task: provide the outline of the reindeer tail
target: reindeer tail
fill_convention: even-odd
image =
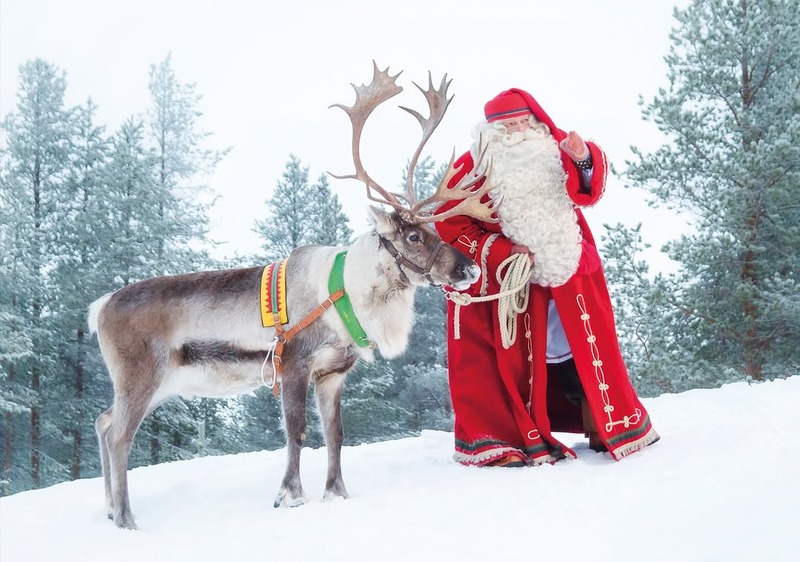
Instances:
[[[88,309],[88,325],[90,334],[96,333],[98,328],[98,318],[103,308],[111,297],[113,293],[108,293],[93,302]]]

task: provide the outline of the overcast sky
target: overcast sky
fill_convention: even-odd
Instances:
[[[442,162],[466,149],[485,102],[504,89],[518,87],[531,91],[559,127],[598,141],[618,170],[623,168],[632,143],[651,150],[664,140],[653,124],[642,121],[638,98],[651,99],[659,87],[667,86],[665,62],[674,6],[686,6],[686,0],[549,1],[511,0],[452,0],[253,2],[241,0],[133,1],[77,0],[0,0],[0,115],[15,109],[19,65],[38,56],[67,72],[67,105],[83,104],[90,96],[99,107],[97,118],[112,134],[127,117],[144,112],[149,103],[148,80],[149,67],[171,55],[178,80],[195,84],[202,97],[200,127],[213,134],[208,146],[233,148],[209,182],[220,198],[212,215],[214,237],[229,242],[222,252],[251,251],[258,246],[251,230],[293,152],[316,178],[324,172],[350,174],[349,121],[341,110],[328,108],[333,103],[353,104],[354,96],[350,83],[363,84],[371,80],[373,58],[381,68],[404,72],[398,82],[406,90],[381,108],[368,123],[363,140],[365,165],[380,184],[393,186],[420,139],[419,124],[396,105],[424,108],[424,99],[411,82],[426,83],[429,69],[437,80],[445,72],[452,80],[453,103],[425,152]],[[603,222],[646,222],[643,230],[648,239],[658,244],[672,237],[675,222],[645,208],[641,191],[624,189],[621,181],[613,179],[599,205],[587,213],[597,238]],[[356,234],[365,230],[366,199],[360,183],[330,178],[332,188],[342,200]]]

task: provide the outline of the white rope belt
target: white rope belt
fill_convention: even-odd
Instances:
[[[483,302],[498,300],[498,318],[501,332],[502,344],[507,349],[516,342],[517,330],[516,316],[527,309],[530,291],[531,262],[526,254],[514,254],[502,262],[498,268],[496,275],[500,286],[500,291],[495,294],[483,296],[472,296],[468,294],[454,291],[446,292],[446,297],[455,304],[454,317],[454,339],[460,339],[460,307],[477,302]]]

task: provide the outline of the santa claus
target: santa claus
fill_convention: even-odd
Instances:
[[[478,125],[472,149],[458,159],[459,174],[450,181],[452,186],[471,169],[481,149],[493,163],[489,181],[498,186],[486,196],[497,199],[499,223],[487,223],[460,214],[434,224],[442,238],[473,258],[482,269],[481,279],[467,291],[473,297],[482,297],[463,307],[450,300],[448,319],[448,371],[455,418],[455,459],[463,464],[502,466],[534,465],[578,456],[555,437],[554,432],[585,433],[593,450],[606,451],[617,460],[660,439],[632,386],[619,349],[611,303],[595,242],[579,207],[594,205],[603,194],[607,173],[605,153],[595,144],[558,128],[529,93],[510,88],[485,104],[485,120]],[[509,343],[498,309],[500,301],[490,296],[500,294],[507,265],[518,253],[530,260],[530,286],[525,286],[527,307],[516,316],[517,336]],[[456,203],[442,206],[440,213]]]

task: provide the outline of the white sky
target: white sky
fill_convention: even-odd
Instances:
[[[533,468],[466,468],[452,460],[453,436],[451,432],[424,432],[421,437],[343,448],[343,474],[351,498],[322,502],[327,460],[323,449],[303,449],[300,473],[309,502],[297,508],[272,508],[284,472],[285,450],[203,458],[132,470],[129,479],[132,507],[141,531],[119,530],[106,518],[101,478],[86,479],[0,498],[0,558],[3,562],[190,561],[356,562],[475,561],[502,559],[613,562],[793,562],[800,559],[798,524],[800,453],[796,408],[800,398],[800,376],[756,385],[737,383],[712,390],[698,390],[643,400],[662,439],[651,447],[615,463],[608,454],[591,452],[581,435],[562,435],[566,444],[576,443],[577,459]]]
[[[406,89],[375,114],[364,135],[364,162],[374,177],[385,186],[394,186],[419,139],[419,124],[396,105],[424,108],[424,100],[410,82],[425,83],[429,69],[437,80],[445,72],[452,80],[453,103],[426,151],[440,162],[466,149],[485,102],[504,89],[518,87],[531,91],[561,129],[573,129],[603,146],[611,162],[622,170],[632,143],[651,151],[664,140],[653,125],[640,120],[639,94],[648,100],[667,83],[663,58],[668,52],[673,6],[686,4],[686,0],[619,0],[612,2],[545,0],[451,0],[254,2],[241,0],[132,1],[82,0],[0,0],[0,116],[15,108],[19,65],[38,56],[67,72],[67,105],[82,103],[90,96],[99,107],[98,120],[112,132],[130,115],[142,113],[148,106],[148,69],[171,53],[178,80],[195,84],[202,97],[200,126],[213,134],[209,146],[234,148],[208,182],[221,197],[212,215],[214,238],[231,243],[220,250],[224,255],[255,250],[258,242],[251,230],[293,152],[316,178],[323,172],[350,173],[349,122],[342,110],[328,108],[333,103],[353,104],[352,82],[360,84],[371,80],[373,58],[382,67],[404,71],[399,81]],[[682,229],[670,214],[646,209],[641,191],[624,189],[620,181],[612,178],[604,199],[586,214],[598,239],[604,222],[645,222],[644,235],[658,245]],[[365,230],[366,200],[361,184],[331,178],[332,187],[342,200],[356,234]]]

